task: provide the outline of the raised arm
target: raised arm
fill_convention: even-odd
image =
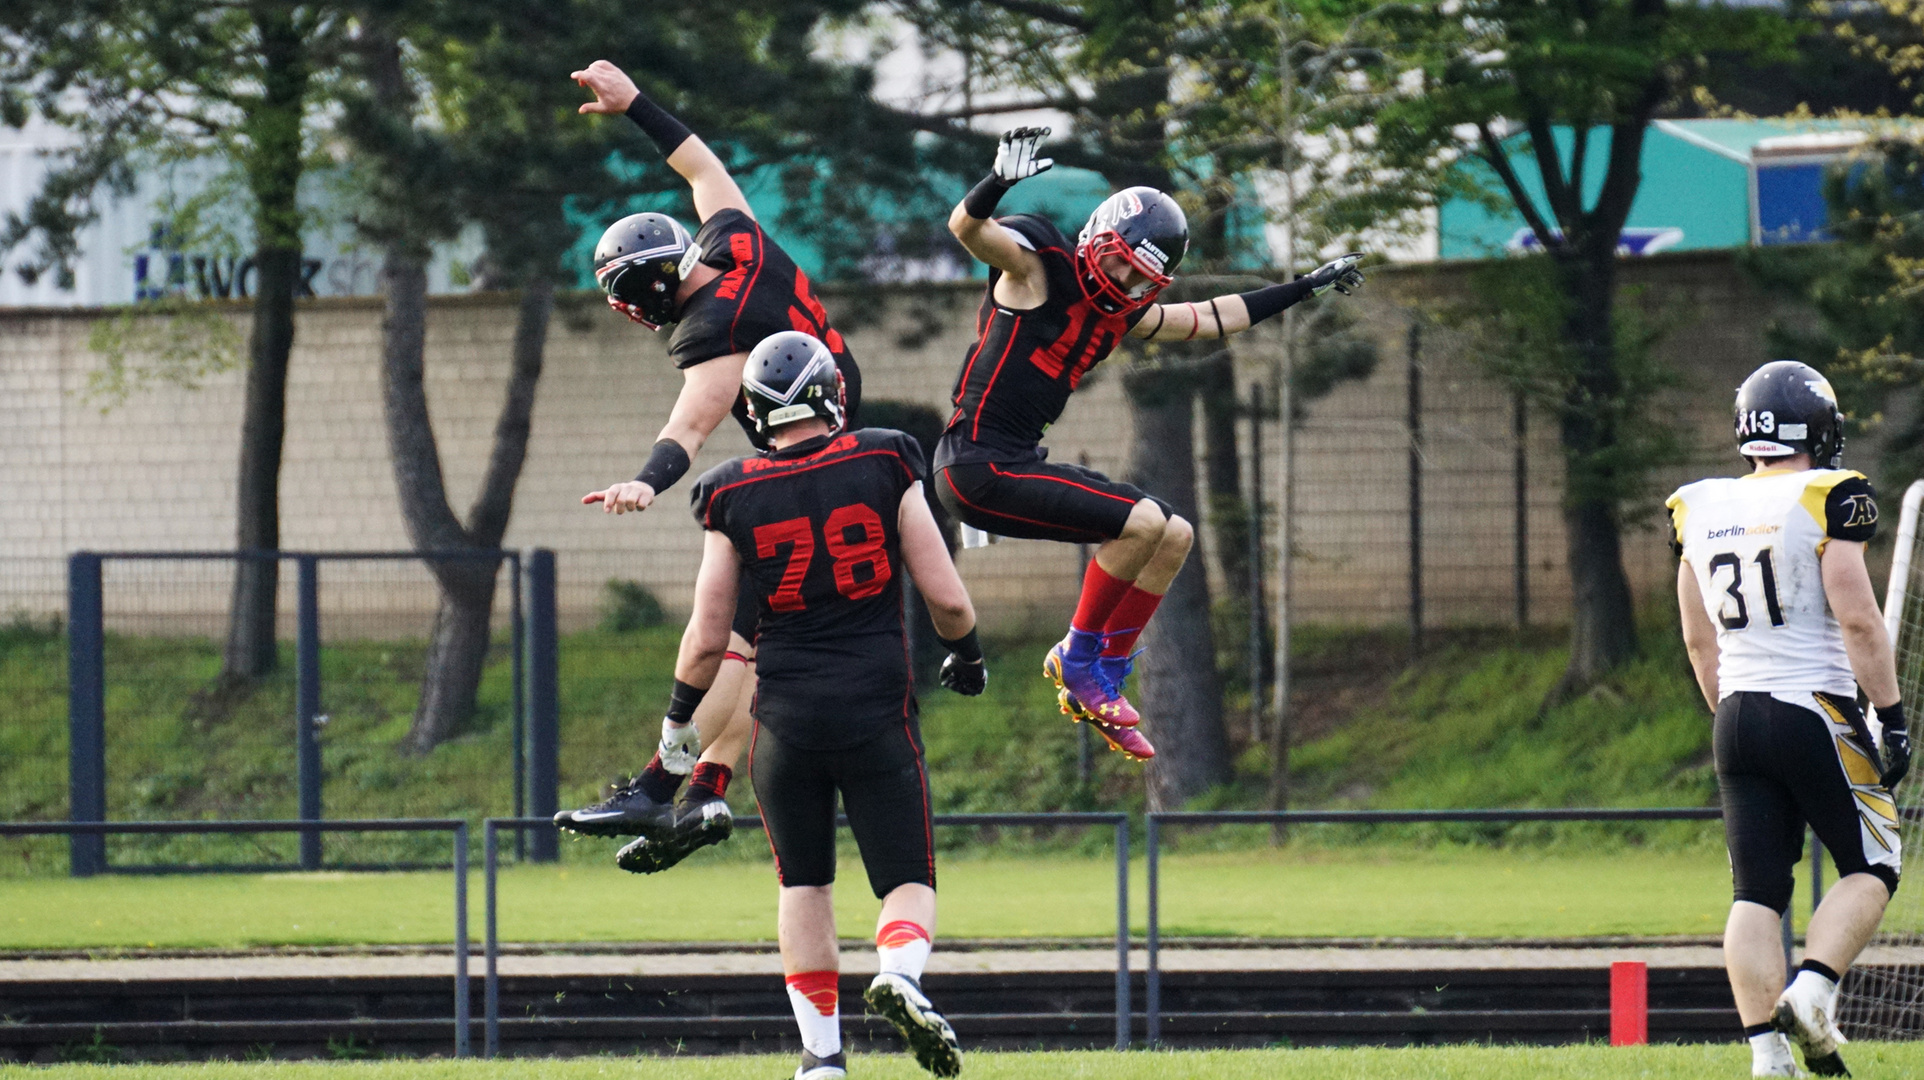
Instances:
[[[705,221],[719,211],[733,208],[755,217],[749,203],[721,160],[701,139],[640,92],[634,82],[622,70],[606,60],[598,60],[570,77],[594,93],[597,100],[580,105],[579,113],[626,114],[660,147],[667,164],[690,184],[697,217]]]
[[[1054,161],[1034,157],[1040,140],[1049,134],[1050,128],[1024,128],[1011,129],[1002,136],[992,171],[968,193],[952,212],[948,223],[952,233],[975,258],[999,270],[1023,291],[1042,286],[1042,265],[1035,253],[1024,247],[1013,232],[990,219],[999,200],[1015,183],[1051,168]]]
[[[1356,267],[1364,255],[1352,252],[1288,283],[1269,286],[1240,294],[1227,294],[1204,301],[1153,305],[1130,331],[1131,336],[1146,340],[1165,341],[1211,340],[1241,332],[1312,296],[1319,296],[1333,288],[1344,295],[1352,294],[1365,280]]]
[[[941,667],[940,680],[944,686],[970,697],[983,692],[988,674],[976,632],[975,614],[969,596],[953,564],[945,541],[928,507],[921,483],[915,483],[903,494],[898,511],[898,527],[903,557],[909,572],[928,607],[937,635],[951,654]]]

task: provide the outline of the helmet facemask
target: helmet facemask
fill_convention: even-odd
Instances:
[[[1107,314],[1122,315],[1148,305],[1173,281],[1173,277],[1150,265],[1113,229],[1096,234],[1076,248],[1077,272],[1085,295]],[[1126,291],[1100,264],[1107,255],[1119,257],[1148,280]]]

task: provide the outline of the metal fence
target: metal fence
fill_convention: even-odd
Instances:
[[[1129,962],[1130,947],[1128,887],[1130,818],[1123,813],[1033,813],[935,814],[932,820],[935,827],[997,827],[1112,826],[1116,865],[1116,926],[1115,1025],[1117,1050],[1131,1046],[1131,992]],[[541,818],[491,818],[483,822],[484,864],[484,953],[485,959],[484,1052],[487,1057],[497,1056],[500,1044],[498,900],[499,832],[554,832],[553,820]],[[760,816],[734,818],[736,828],[762,829]],[[539,1018],[530,1018],[519,1023],[539,1024]],[[846,827],[846,818],[838,818],[838,827]]]
[[[1217,825],[1269,825],[1273,827],[1338,824],[1373,825],[1432,823],[1439,824],[1478,824],[1548,822],[1653,822],[1722,819],[1721,808],[1706,808],[1487,810],[1265,811],[1167,812],[1146,814],[1147,908],[1145,1000],[1145,1039],[1152,1048],[1161,1040],[1160,932],[1160,858],[1163,829]],[[1792,946],[1790,913],[1787,908],[1784,918],[1784,947],[1788,968]],[[1813,873],[1817,872],[1819,852],[1812,848]],[[1822,890],[1814,878],[1813,907]]]
[[[514,813],[552,813],[557,808],[558,702],[553,553],[537,549],[526,560],[513,551],[391,552],[81,552],[70,557],[68,581],[68,700],[69,816],[76,821],[106,821],[111,810],[137,817],[153,809],[219,812],[287,801],[281,778],[293,774],[294,815],[307,822],[324,820],[322,729],[333,722],[327,743],[341,756],[375,769],[372,733],[408,706],[424,675],[430,626],[420,613],[433,610],[435,590],[430,563],[493,562],[505,585],[495,599],[509,631],[482,675],[498,684],[484,705],[508,716]],[[225,698],[212,669],[225,619],[198,628],[206,636],[181,638],[209,589],[221,589],[243,561],[293,563],[293,676],[249,688],[245,700]],[[192,729],[217,738],[222,723],[277,722],[291,714],[290,768],[258,762],[219,763],[208,746],[183,764],[176,782],[115,774],[110,747],[145,738],[158,758]],[[135,865],[110,865],[103,833],[74,833],[70,838],[70,872],[77,877],[125,868],[159,873],[186,868],[160,852]],[[299,832],[296,865],[309,870],[323,866],[322,829]],[[404,866],[406,853],[389,851],[341,865],[367,868]],[[555,858],[550,838],[536,837],[536,857]],[[208,791],[222,784],[239,792],[226,800]],[[370,809],[338,796],[349,814]],[[141,636],[164,625],[168,638]]]
[[[130,822],[73,821],[61,822],[0,822],[0,836],[59,835],[100,838],[110,834],[183,835],[291,833],[303,836],[327,832],[451,833],[454,919],[453,1045],[455,1057],[471,1056],[471,988],[469,976],[468,879],[469,823],[460,819],[379,819],[319,821]]]

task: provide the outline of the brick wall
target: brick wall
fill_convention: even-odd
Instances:
[[[196,389],[155,386],[105,414],[83,392],[98,359],[86,346],[95,311],[0,310],[0,611],[59,612],[66,553],[80,550],[231,548],[242,373],[224,372]],[[700,545],[679,488],[648,514],[615,518],[579,505],[582,493],[634,475],[664,421],[680,380],[663,355],[663,342],[588,299],[557,310],[508,544],[557,550],[565,622],[590,623],[608,578],[639,579],[674,609],[684,609]],[[1461,264],[1385,270],[1355,299],[1384,359],[1371,379],[1343,386],[1313,407],[1297,435],[1296,610],[1307,621],[1384,625],[1403,621],[1409,608],[1409,321],[1465,283]],[[290,374],[282,507],[285,548],[390,549],[406,547],[383,431],[378,373],[379,304],[366,300],[321,300],[302,304]],[[1479,374],[1461,339],[1432,328],[1422,346],[1425,617],[1436,624],[1502,624],[1513,611],[1514,436],[1511,397]],[[1760,338],[1768,307],[1721,253],[1650,258],[1626,265],[1626,283],[1678,321],[1658,351],[1681,372],[1685,387],[1646,422],[1682,424],[1701,444],[1701,463],[1677,474],[1730,470],[1726,440],[1729,390],[1764,357]],[[440,297],[430,304],[427,365],[430,403],[452,500],[464,514],[484,467],[507,368],[515,310],[511,297]],[[867,396],[943,404],[971,335],[975,287],[833,290],[826,298],[863,368]],[[986,623],[1002,629],[1059,624],[1074,599],[1078,553],[1068,546],[1010,540],[958,556]],[[140,567],[107,586],[118,626],[212,634],[221,626],[227,575],[221,568]],[[1551,426],[1534,416],[1528,426],[1529,580],[1533,621],[1553,623],[1567,617],[1558,456]],[[330,567],[323,577],[330,631],[423,633],[432,591],[419,570]],[[1098,369],[1047,438],[1054,457],[1121,474],[1132,435],[1115,372]],[[1649,515],[1626,539],[1627,560],[1640,591],[1663,588],[1671,569]],[[1241,379],[1263,376],[1275,354],[1275,333],[1267,326],[1234,342]],[[697,471],[746,446],[730,423],[697,458]],[[1264,436],[1272,503],[1281,433],[1272,423]],[[1674,476],[1657,482],[1653,507]]]

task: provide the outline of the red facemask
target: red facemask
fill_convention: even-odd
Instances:
[[[1086,297],[1107,314],[1118,315],[1127,314],[1150,304],[1173,280],[1173,276],[1159,272],[1145,263],[1117,232],[1108,230],[1099,233],[1076,249],[1078,277]],[[1149,279],[1137,295],[1132,295],[1100,268],[1101,259],[1110,255],[1120,256],[1132,267]]]

